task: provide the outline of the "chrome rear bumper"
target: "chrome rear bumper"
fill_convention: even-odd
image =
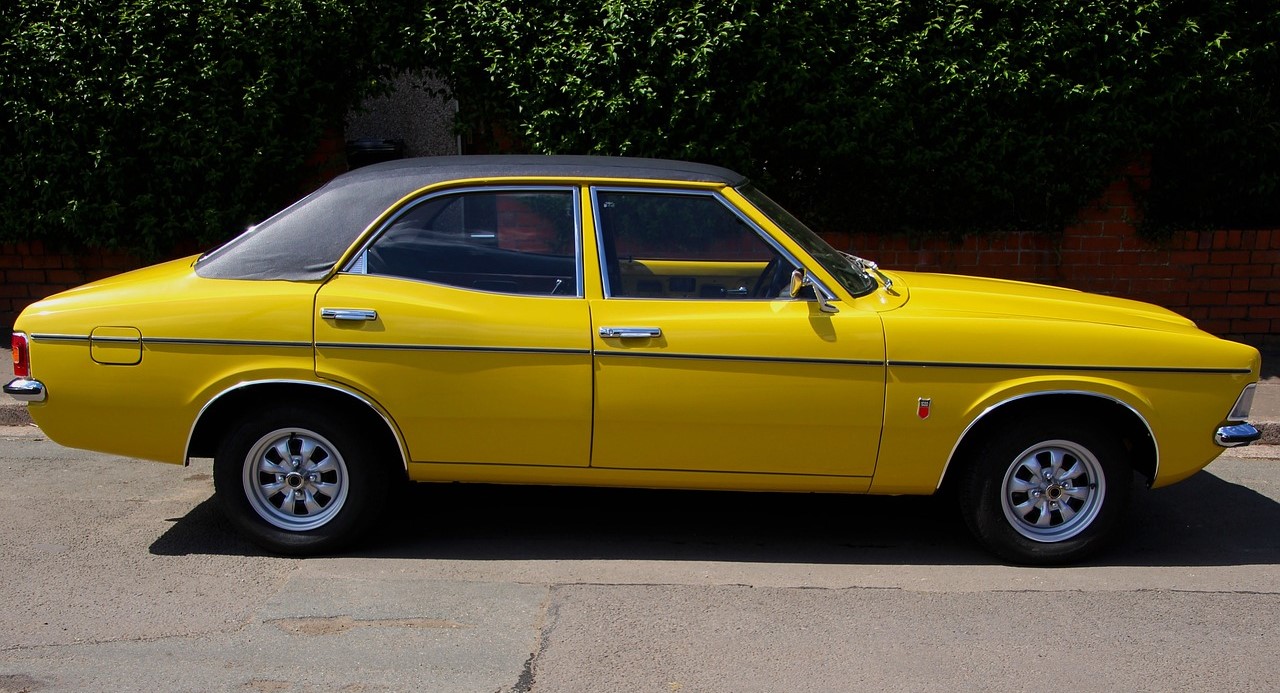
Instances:
[[[3,387],[3,392],[20,401],[29,402],[43,402],[46,398],[46,388],[40,381],[27,378],[15,378]]]
[[[1261,432],[1248,422],[1219,427],[1215,433],[1214,439],[1217,444],[1223,447],[1233,447],[1247,444],[1258,440],[1261,436]]]

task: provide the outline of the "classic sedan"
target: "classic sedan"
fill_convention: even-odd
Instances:
[[[977,540],[1008,561],[1033,564],[1075,561],[1101,547],[1121,524],[1133,480],[1161,487],[1192,476],[1225,449],[1257,438],[1247,419],[1261,360],[1256,349],[1210,336],[1176,313],[1139,302],[1026,283],[886,270],[834,248],[735,172],[709,165],[618,157],[424,157],[349,172],[218,249],[79,287],[33,304],[18,317],[13,338],[15,379],[3,389],[23,401],[47,436],[63,445],[180,464],[194,457],[213,457],[216,498],[237,529],[270,551],[300,555],[337,550],[370,528],[399,480],[877,494],[949,494]]]

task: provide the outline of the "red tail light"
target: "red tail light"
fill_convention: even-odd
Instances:
[[[11,342],[12,348],[12,355],[14,376],[23,378],[29,377],[30,373],[29,349],[26,335],[22,333],[13,333]]]

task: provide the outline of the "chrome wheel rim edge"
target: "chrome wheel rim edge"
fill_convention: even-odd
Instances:
[[[342,509],[349,493],[350,479],[343,456],[330,441],[315,432],[301,428],[281,428],[265,434],[248,449],[242,468],[242,483],[246,498],[257,515],[272,526],[288,531],[301,532],[316,529],[330,522]]]
[[[1032,445],[1016,456],[1004,475],[999,492],[1004,518],[1019,535],[1039,543],[1055,543],[1076,537],[1091,525],[1101,510],[1106,493],[1106,484],[1101,465],[1093,453],[1079,444],[1064,440],[1049,440]]]

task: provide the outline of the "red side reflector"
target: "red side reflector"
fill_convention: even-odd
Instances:
[[[13,371],[14,377],[29,377],[30,373],[29,351],[27,339],[26,335],[21,333],[13,333],[11,342],[12,348]]]

